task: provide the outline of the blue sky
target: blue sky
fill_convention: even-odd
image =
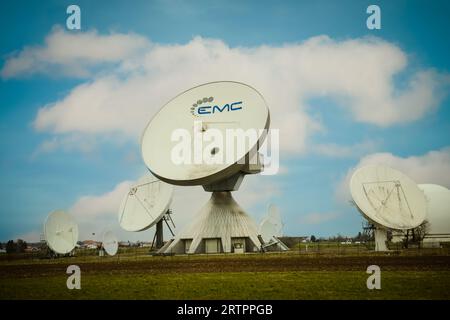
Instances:
[[[63,101],[80,86],[89,86],[113,77],[120,80],[116,91],[130,92],[136,70],[116,71],[129,62],[137,63],[139,69],[144,58],[139,52],[155,53],[155,45],[169,52],[175,43],[189,52],[195,44],[207,49],[209,45],[219,52],[239,52],[239,62],[254,56],[245,49],[259,51],[262,46],[281,50],[291,58],[293,45],[302,53],[312,38],[326,35],[328,40],[320,40],[316,47],[335,52],[363,53],[354,57],[368,68],[368,74],[382,77],[375,85],[367,84],[367,104],[362,94],[347,91],[332,84],[323,84],[326,94],[317,94],[322,87],[321,73],[328,74],[329,70],[317,69],[318,80],[301,68],[310,61],[299,62],[297,78],[305,81],[308,92],[291,88],[291,82],[282,93],[293,106],[269,105],[276,112],[299,112],[299,126],[311,120],[322,127],[305,129],[308,133],[300,137],[295,130],[282,136],[288,146],[281,150],[280,158],[284,171],[276,176],[246,178],[247,189],[235,195],[259,222],[270,202],[280,206],[287,235],[352,235],[360,231],[362,218],[345,201],[346,194],[342,189],[348,174],[355,166],[372,161],[384,162],[404,170],[418,182],[438,183],[450,188],[450,182],[444,173],[449,169],[450,101],[447,95],[450,45],[448,15],[450,4],[446,1],[377,1],[382,13],[382,30],[366,29],[366,9],[370,1],[76,1],[81,9],[82,31],[64,31],[68,1],[48,1],[44,3],[24,1],[6,1],[2,6],[0,23],[2,68],[0,119],[0,146],[2,150],[0,165],[0,240],[39,234],[47,213],[60,207],[74,212],[89,210],[89,204],[101,206],[110,198],[101,196],[113,191],[121,182],[135,180],[146,171],[139,154],[139,139],[132,129],[120,124],[107,130],[97,129],[92,133],[79,124],[57,127],[67,119],[51,108],[60,105],[61,111],[71,107]],[[130,52],[106,62],[84,47],[79,62],[87,73],[80,75],[69,54],[47,49],[45,58],[35,53],[29,69],[5,71],[9,60],[30,57],[27,52],[48,47],[43,39],[50,37],[76,42],[82,34],[90,34],[90,44],[110,35],[125,35],[126,40],[114,38],[121,48],[130,45]],[[379,111],[387,114],[395,108],[393,117],[362,116],[377,106],[376,101],[391,101],[408,88],[417,73],[424,71],[430,76],[411,91],[426,93],[406,101],[414,103],[410,110],[399,101]],[[93,216],[108,224],[115,224],[114,202]],[[39,128],[38,111],[47,105],[53,112]],[[145,71],[145,76],[156,85],[166,80],[163,75]],[[210,81],[213,75],[199,71],[192,84]],[[163,90],[161,97],[154,97],[154,101],[167,99],[179,93]],[[255,200],[245,196],[254,186],[260,197]],[[385,93],[383,79],[393,80],[387,85],[394,93]],[[208,43],[206,39],[220,40],[227,48]],[[368,37],[376,37],[374,47],[366,47]],[[181,80],[174,85],[183,90],[189,81]],[[184,76],[169,68],[173,79]],[[209,67],[219,61],[208,55]],[[74,94],[75,104],[87,101]],[[85,112],[86,122],[98,124]],[[124,104],[122,112],[129,112],[132,107]],[[141,115],[150,119],[153,109]],[[88,233],[101,230],[90,225]],[[304,142],[304,146],[296,148],[296,140]],[[191,191],[181,190],[187,200]],[[375,59],[365,61],[364,52]],[[259,89],[266,96],[263,80]],[[195,71],[195,57],[185,63],[192,63]],[[242,79],[253,79],[248,75],[241,75]],[[266,65],[276,64],[269,58]],[[192,39],[201,36],[197,44]],[[348,73],[357,75],[360,69]],[[280,117],[280,124],[288,120]]]

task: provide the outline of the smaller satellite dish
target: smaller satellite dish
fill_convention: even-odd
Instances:
[[[103,247],[108,255],[113,256],[117,253],[118,249],[118,241],[116,237],[113,233],[112,231],[108,230],[103,235]]]
[[[273,236],[278,237],[282,236],[282,231],[283,227],[281,219],[281,215],[278,209],[275,205],[271,204],[268,210],[268,214],[262,221],[259,227],[259,233],[263,239],[265,243],[269,243],[269,242],[273,241]]]
[[[127,231],[142,231],[151,227],[159,221],[168,210],[172,199],[173,190],[173,186],[157,179],[157,178],[151,175],[146,175],[139,180],[136,184],[131,187],[128,193],[123,200],[119,210],[119,223],[122,228]]]
[[[430,235],[450,235],[450,190],[442,186],[433,184],[419,184],[418,187],[424,192],[427,203],[427,215],[426,220],[428,221],[429,225],[427,232]]]
[[[354,201],[361,213],[370,221],[381,227],[397,230],[405,230],[414,228],[418,226],[424,221],[426,214],[426,204],[423,192],[419,189],[414,181],[402,173],[389,167],[380,165],[370,165],[357,169],[351,177],[350,186],[350,190]]]
[[[50,249],[59,254],[66,254],[73,250],[77,244],[78,238],[78,227],[72,217],[64,212],[59,210],[60,211],[55,211],[49,214],[45,223],[44,228],[44,233],[46,241]]]

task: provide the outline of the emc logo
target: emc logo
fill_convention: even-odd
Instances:
[[[199,100],[191,106],[191,113],[195,116],[203,116],[212,114],[217,113],[237,111],[242,109],[242,101],[239,101],[231,103],[227,103],[222,106],[212,103],[214,99],[213,97],[208,98],[204,98]]]

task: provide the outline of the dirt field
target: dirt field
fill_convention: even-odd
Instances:
[[[0,265],[0,278],[20,278],[54,276],[64,273],[69,264],[77,264],[84,273],[93,274],[103,273],[116,274],[126,273],[126,274],[146,272],[151,274],[172,273],[204,273],[227,272],[275,272],[298,271],[358,271],[365,270],[370,265],[378,265],[384,271],[406,270],[411,271],[450,271],[450,256],[367,256],[359,257],[355,256],[315,257],[273,254],[264,256],[254,255],[236,258],[232,256],[191,257],[149,257],[145,259],[118,261],[106,258],[101,262],[82,262],[74,258],[65,259],[68,264],[54,260],[45,263],[39,263]]]

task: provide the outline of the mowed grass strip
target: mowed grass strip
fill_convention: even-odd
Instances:
[[[53,276],[34,278],[22,278],[16,279],[6,278],[0,279],[0,299],[7,299],[450,299],[450,271],[381,271],[381,290],[367,290],[366,281],[369,275],[360,271],[313,271],[307,272],[297,271],[295,272],[238,272],[216,273],[154,274],[143,273],[104,275],[81,275],[81,290],[69,290],[66,286],[67,276]]]

